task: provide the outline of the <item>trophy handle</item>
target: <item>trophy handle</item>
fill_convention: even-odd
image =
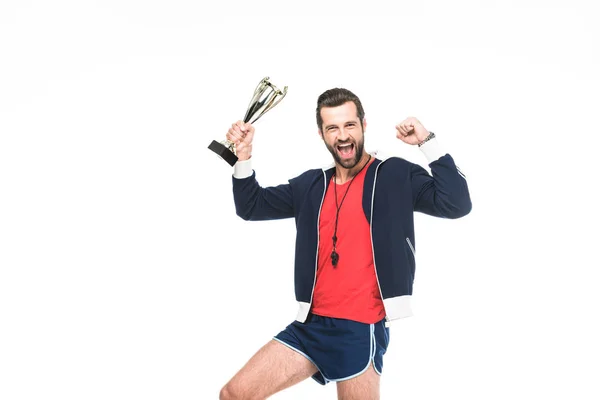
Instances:
[[[273,103],[272,104],[270,108],[274,108],[285,96],[287,94],[288,86],[285,86],[283,90],[282,92],[281,90],[282,95]]]
[[[244,118],[244,122],[250,122],[252,114],[254,113],[254,106],[257,106],[256,101],[259,95],[263,92],[265,87],[268,86],[272,87],[268,81],[270,78],[267,76],[262,79],[256,87],[247,109],[246,114]]]
[[[269,82],[266,82],[269,87],[277,94],[266,103],[266,107],[262,113],[255,119],[255,121],[268,111],[275,107],[285,96],[287,93],[288,88],[286,85],[283,90],[283,91],[277,88],[276,86]],[[264,81],[265,81],[269,79],[268,77],[263,80]],[[276,97],[279,96],[281,97]]]
[[[268,84],[269,79],[271,79],[268,77],[266,77],[262,79],[257,86],[253,95],[254,96],[261,91],[265,84]]]

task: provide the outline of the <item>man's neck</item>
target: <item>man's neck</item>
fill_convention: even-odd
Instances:
[[[369,153],[363,152],[360,160],[353,168],[349,169],[345,168],[340,165],[336,163],[336,170],[335,174],[336,176],[335,180],[337,184],[342,184],[353,178],[369,160]]]

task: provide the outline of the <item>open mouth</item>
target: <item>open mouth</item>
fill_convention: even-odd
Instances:
[[[343,144],[336,147],[338,151],[338,152],[342,157],[343,158],[350,158],[354,156],[354,151],[355,147],[353,143],[349,143],[347,144]]]

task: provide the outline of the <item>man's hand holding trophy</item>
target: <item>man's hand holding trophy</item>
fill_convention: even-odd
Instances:
[[[222,142],[212,141],[208,148],[214,152],[226,161],[232,166],[239,160],[242,161],[248,159],[251,154],[252,141],[254,130],[252,124],[268,111],[277,105],[287,93],[287,86],[281,91],[276,86],[269,82],[269,77],[264,77],[256,88],[245,115],[244,119],[233,124],[227,134],[227,139]]]

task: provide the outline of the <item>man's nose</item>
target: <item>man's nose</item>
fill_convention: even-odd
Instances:
[[[341,128],[338,135],[338,140],[340,141],[344,141],[350,138],[348,131],[344,128]]]

